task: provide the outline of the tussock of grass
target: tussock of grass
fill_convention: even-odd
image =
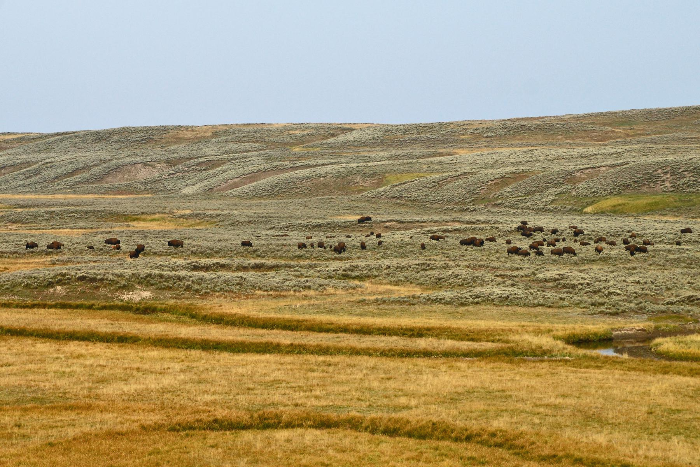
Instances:
[[[591,328],[587,329],[577,329],[555,334],[554,337],[562,341],[567,344],[573,344],[591,342],[599,342],[613,339],[613,331],[609,328]]]
[[[398,173],[396,174],[391,174],[385,175],[382,183],[382,187],[405,182],[420,178],[427,177],[425,176],[436,175],[433,173]]]
[[[589,214],[603,213],[624,214],[636,214],[656,211],[660,211],[668,209],[700,206],[700,195],[696,194],[641,194],[637,195],[623,195],[610,197],[597,202],[583,209],[583,212]]]
[[[665,357],[676,360],[691,361],[700,362],[700,335],[696,335],[661,338],[654,340],[651,345],[651,349],[656,353]]]
[[[159,425],[143,428],[147,430],[190,431],[223,431],[289,429],[299,428],[310,429],[341,429],[391,437],[402,437],[420,440],[430,440],[477,444],[487,447],[503,449],[524,459],[541,462],[569,465],[600,466],[631,466],[635,464],[623,460],[600,456],[587,456],[567,451],[562,441],[536,437],[528,433],[495,429],[473,428],[441,420],[416,420],[402,417],[386,416],[367,416],[356,414],[341,415],[304,411],[279,411],[243,412],[225,417],[176,422],[165,426]]]
[[[544,356],[540,353],[529,349],[523,350],[507,346],[494,349],[450,350],[440,350],[379,347],[357,347],[340,345],[283,343],[272,341],[231,340],[221,341],[210,339],[174,337],[147,337],[136,334],[85,330],[62,330],[16,326],[0,326],[0,335],[49,339],[63,341],[97,342],[115,344],[132,344],[163,348],[243,353],[272,354],[363,356],[397,358],[426,358],[430,357],[449,358],[470,358],[500,356]]]

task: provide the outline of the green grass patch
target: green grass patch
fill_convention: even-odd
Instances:
[[[385,175],[381,186],[383,187],[412,180],[429,176],[437,174],[433,173],[397,173],[395,174],[389,174]]]
[[[700,207],[700,194],[632,194],[628,195],[622,195],[605,198],[590,205],[584,208],[582,212],[592,214],[600,213],[623,214],[635,214],[681,208],[696,207]]]

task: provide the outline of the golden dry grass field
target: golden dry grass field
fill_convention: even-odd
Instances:
[[[221,466],[316,465],[673,466],[700,466],[700,106],[540,118],[411,125],[306,124],[128,128],[55,134],[1,134],[0,141],[0,466]],[[459,244],[470,237],[494,239],[479,246]],[[648,248],[631,256],[622,240]],[[120,239],[120,251],[104,243],[111,236]],[[574,248],[576,255],[551,253],[561,247]],[[137,258],[128,257],[139,243],[146,248]],[[172,239],[183,240],[181,249],[167,246]],[[529,254],[507,254],[510,245]],[[556,242],[553,246],[532,245],[537,240]],[[60,250],[46,248],[53,241],[63,243]]]

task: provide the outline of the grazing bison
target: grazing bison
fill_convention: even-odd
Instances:
[[[579,228],[575,229],[573,233],[574,237],[577,237],[584,234],[584,230],[582,229],[577,229]]]
[[[535,255],[538,256],[544,256],[544,252],[540,250],[535,250]]]
[[[425,243],[421,243],[420,248],[422,249],[420,250],[425,250],[426,248]]]
[[[94,246],[92,245],[87,245],[86,249],[87,248],[89,250],[94,250]]]
[[[602,246],[601,245],[597,245],[595,248],[596,253],[598,253],[600,255],[603,251],[604,250]]]
[[[363,240],[360,244],[361,251],[362,250],[366,250],[366,244]]]
[[[555,240],[548,240],[546,244],[547,247],[555,247],[557,243]]]
[[[574,230],[575,230],[579,228],[575,225],[571,225],[570,224],[569,229]]]
[[[527,237],[528,238],[532,236],[533,234],[534,233],[530,230],[524,230],[522,231],[521,232],[521,236]]]
[[[554,228],[550,230],[550,233],[553,235],[558,233],[560,229]]]
[[[383,244],[383,240],[378,240],[377,245],[380,246]]]
[[[505,242],[505,244],[509,245],[513,242],[512,241],[511,239],[507,239]]]
[[[459,242],[460,245],[466,246],[473,245],[474,243],[477,239],[476,237],[468,237],[470,238],[462,239]]]
[[[358,224],[361,224],[367,222],[372,221],[372,217],[370,216],[362,216],[357,220]]]
[[[530,250],[539,250],[539,245],[536,243],[534,242],[530,244],[529,247]]]
[[[178,248],[182,248],[184,244],[183,240],[173,239],[167,242],[167,245],[170,247]]]
[[[112,245],[112,249],[115,250],[121,250],[121,245],[119,244],[115,244],[117,245]]]
[[[434,234],[430,236],[429,239],[435,241],[444,240],[445,238],[445,236],[444,235],[440,235]]]
[[[484,243],[484,239],[478,238],[474,241],[473,246],[478,247],[483,247]]]
[[[116,245],[120,244],[120,240],[117,238],[109,238],[105,240],[104,243],[108,245]]]
[[[26,242],[25,245],[25,249],[31,249],[38,248],[38,244],[37,243],[32,241],[33,242]]]
[[[528,257],[530,256],[530,251],[526,249],[522,249],[517,252],[518,257],[519,256]]]
[[[550,254],[558,256],[563,256],[563,252],[564,253],[562,248],[552,248],[554,249],[550,250]]]
[[[679,240],[678,240],[674,243],[678,246],[682,245],[681,244],[681,241]]]
[[[622,241],[624,245],[629,245],[631,243],[629,239],[630,238],[623,238]]]
[[[60,249],[65,245],[62,243],[57,241],[53,241],[47,245],[47,249],[52,249],[56,250]]]
[[[306,243],[302,242],[299,242],[298,245],[298,249],[306,249],[307,247]]]
[[[615,246],[617,245],[616,241],[612,240],[608,241],[605,242],[605,243],[610,246]]]
[[[651,241],[647,239],[643,239],[643,245],[649,246],[653,245],[653,241],[652,243]]]
[[[382,236],[382,234],[380,233],[376,233],[375,236],[377,239],[381,238]]]
[[[145,251],[145,245],[143,244],[137,244],[135,251],[139,253],[139,254]]]
[[[644,253],[648,253],[648,250],[646,246],[638,246],[636,250],[638,252]]]
[[[528,225],[528,221],[524,221],[524,220],[520,222],[521,225],[526,226]]]
[[[582,240],[578,243],[582,246],[586,246],[590,245],[590,242],[587,242]]]
[[[517,254],[520,249],[520,248],[516,246],[512,246],[507,248],[507,254],[509,255],[513,254]]]
[[[138,251],[134,250],[134,251],[129,252],[129,258],[132,259],[138,258],[140,254]]]
[[[347,250],[344,249],[346,248],[341,247],[338,245],[337,245],[333,247],[333,251],[337,254],[340,254]]]
[[[496,242],[496,238],[492,236],[485,238],[484,240],[488,242]]]
[[[305,237],[307,238],[305,239],[310,239],[314,238],[310,235]]]
[[[681,234],[689,234],[693,232],[691,228],[682,228],[680,231]]]
[[[544,227],[541,226],[537,226],[532,229],[533,232],[544,232]]]
[[[573,255],[571,256],[576,256],[576,252],[574,248],[572,247],[563,247],[563,253]]]
[[[635,254],[635,253],[639,247],[635,244],[631,244],[626,246],[625,245],[625,250],[627,250],[630,254],[630,256],[634,256]]]
[[[598,237],[594,240],[594,243],[601,243],[606,241],[606,237],[602,236]]]
[[[317,248],[325,249],[326,247],[325,248],[325,243],[323,241],[319,241],[317,245],[319,247]]]
[[[633,232],[632,231],[629,235],[630,238],[636,238],[637,236],[637,234]]]
[[[241,246],[248,247],[253,247],[253,245],[252,241],[248,240],[243,240],[245,241],[241,241]]]

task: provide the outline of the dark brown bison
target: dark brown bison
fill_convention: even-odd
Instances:
[[[693,232],[691,228],[682,228],[680,231],[681,234],[689,234]]]
[[[119,244],[114,244],[116,245],[112,245],[112,249],[115,250],[121,250],[121,245]]]
[[[517,252],[518,257],[519,256],[528,257],[530,256],[530,251],[526,249],[522,249]]]
[[[643,239],[643,245],[644,245],[648,246],[653,245],[653,241],[652,243],[651,241],[647,239]]]
[[[602,246],[601,245],[597,245],[595,248],[596,253],[598,253],[600,255],[603,251],[604,250]]]
[[[305,239],[310,239],[314,238],[310,235],[305,237],[307,238]]]
[[[491,236],[484,239],[484,240],[488,242],[496,242],[496,238],[493,236]]]
[[[311,249],[315,248],[314,242],[310,242],[310,245],[309,245]]]
[[[629,245],[631,243],[629,239],[630,238],[623,238],[622,241],[624,245]]]
[[[525,220],[521,221],[520,220],[520,224],[526,226],[528,225],[528,221],[523,221]]]
[[[429,239],[435,241],[444,240],[445,238],[445,236],[444,235],[440,235],[434,234],[430,236]]]
[[[575,229],[573,233],[574,237],[577,237],[584,234],[584,230],[582,229]]]
[[[468,237],[470,238],[462,239],[459,242],[460,245],[466,246],[473,245],[474,243],[477,239],[476,237]]]
[[[38,248],[38,244],[36,242],[30,241],[32,242],[26,242],[25,245],[25,249],[31,249]]]
[[[594,243],[601,243],[606,241],[606,237],[602,236],[598,237],[594,240]]]
[[[346,238],[352,238],[352,235],[346,234],[348,235],[345,235]]]
[[[512,240],[511,239],[507,239],[505,242],[505,244],[509,245],[512,244]]]
[[[425,243],[421,243],[420,248],[422,249],[420,250],[425,250],[426,248]]]
[[[521,224],[516,227],[516,230],[522,231],[525,230],[529,230],[529,227],[526,226]]]
[[[337,245],[333,247],[333,251],[337,254],[340,254],[347,250],[346,249]]]
[[[615,246],[617,245],[616,241],[612,240],[608,241],[605,242],[605,243],[610,246]]]
[[[548,240],[546,244],[547,247],[555,247],[557,243],[555,240]]]
[[[590,245],[590,242],[582,241],[581,241],[578,243],[582,246],[586,246]]]
[[[94,246],[92,245],[87,245],[86,249],[87,248],[89,250],[94,250]]]
[[[541,226],[537,226],[532,229],[533,232],[544,232],[544,227]]]
[[[362,250],[366,250],[367,246],[366,248],[366,244],[363,240],[360,244],[361,251]]]
[[[538,244],[533,242],[533,243],[530,244],[529,247],[530,250],[539,250],[539,246]]]
[[[563,256],[563,249],[561,248],[552,248],[554,249],[550,250],[550,254],[558,256]]]
[[[184,244],[182,240],[175,239],[167,241],[167,245],[170,247],[178,248],[182,248]]]
[[[636,250],[638,252],[644,253],[648,253],[648,250],[646,246],[638,246]]]
[[[634,256],[636,252],[639,247],[635,244],[625,245],[625,250],[629,252],[630,254],[630,256]]]
[[[636,238],[637,236],[637,234],[633,232],[632,231],[629,235],[630,238]]]
[[[120,244],[120,240],[117,238],[109,238],[105,240],[104,243],[108,245],[115,245]]]
[[[361,224],[367,222],[372,221],[372,217],[370,216],[362,216],[357,220],[358,224]]]
[[[135,251],[139,253],[139,254],[145,251],[145,245],[143,244],[137,244]]]
[[[377,239],[381,238],[382,236],[382,234],[380,233],[376,233],[375,236]]]
[[[517,254],[520,249],[520,248],[516,246],[512,246],[507,248],[507,254],[509,255],[513,254]]]
[[[535,250],[534,252],[536,256],[543,256],[544,254],[544,252],[540,250]]]
[[[252,241],[248,240],[243,240],[245,241],[241,241],[241,246],[248,247],[253,247],[253,245]]]
[[[298,245],[298,249],[306,249],[307,247],[306,243],[302,242],[299,242]]]
[[[563,247],[563,253],[573,255],[571,256],[576,256],[576,252],[574,248],[572,247],[570,247],[566,246],[568,247]]]
[[[484,243],[484,239],[478,238],[474,241],[473,246],[478,247],[483,247]]]
[[[534,233],[530,230],[524,230],[522,231],[521,232],[521,236],[527,237],[528,238],[532,236],[533,234]]]
[[[320,248],[323,249],[327,248],[325,246],[325,242],[321,241],[319,241],[317,245],[319,249]]]
[[[53,241],[47,245],[47,249],[52,249],[56,250],[60,249],[64,246],[63,243],[57,241]]]
[[[570,224],[569,229],[574,230],[575,230],[579,228],[575,225],[571,225]]]
[[[681,241],[679,240],[678,240],[674,243],[678,246],[682,245],[681,244]]]
[[[560,229],[554,228],[550,230],[550,233],[553,235],[558,233]]]
[[[134,250],[134,251],[129,252],[129,258],[132,259],[138,258],[140,254],[138,251]]]

